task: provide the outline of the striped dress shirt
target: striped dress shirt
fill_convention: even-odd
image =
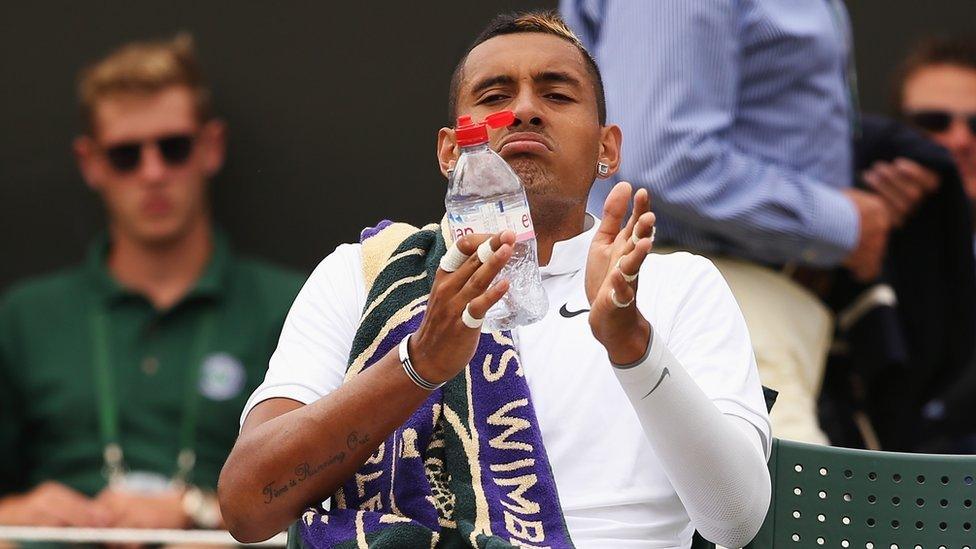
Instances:
[[[624,134],[621,168],[614,181],[597,180],[590,196],[589,210],[599,214],[608,191],[618,179],[649,189],[662,240],[704,253],[736,256],[768,264],[795,262],[826,267],[840,263],[857,244],[859,225],[856,209],[841,192],[852,184],[850,96],[845,76],[850,48],[849,19],[839,0],[560,0],[562,14],[598,62],[606,85],[609,122],[619,124]]]

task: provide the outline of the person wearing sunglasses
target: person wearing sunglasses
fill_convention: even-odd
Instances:
[[[931,38],[919,44],[906,58],[896,75],[894,90],[894,106],[910,124],[923,131],[934,141],[945,147],[951,154],[958,170],[964,191],[969,200],[971,213],[976,216],[976,34],[967,37]],[[959,378],[954,380],[952,389],[927,403],[922,411],[925,417],[932,420],[934,425],[947,428],[947,436],[935,450],[956,453],[976,453],[976,429],[972,420],[975,409],[973,396],[976,392],[976,362],[971,358],[969,367]]]
[[[84,133],[73,144],[83,180],[100,197],[107,215],[107,233],[96,239],[83,266],[20,284],[5,295],[0,308],[0,497],[0,524],[92,527],[97,526],[170,528],[218,526],[220,517],[214,494],[219,468],[232,445],[237,418],[247,396],[261,381],[286,312],[303,281],[296,273],[234,255],[226,235],[214,228],[208,198],[209,182],[224,162],[225,127],[213,114],[210,95],[200,72],[190,37],[183,34],[170,41],[130,43],[84,70],[78,83]]]
[[[968,197],[976,204],[976,38],[954,38],[950,39],[932,39],[920,45],[906,59],[896,81],[895,94],[896,105],[905,118],[951,152],[956,163]]]

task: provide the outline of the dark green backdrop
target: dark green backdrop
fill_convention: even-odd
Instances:
[[[73,86],[78,67],[127,40],[169,36],[179,30],[192,31],[214,89],[218,110],[230,125],[229,162],[214,183],[215,210],[218,221],[230,231],[239,248],[308,271],[339,242],[356,240],[359,229],[386,216],[420,223],[440,216],[444,188],[434,160],[435,131],[446,122],[446,89],[452,67],[468,42],[494,13],[511,9],[555,5],[555,1],[290,1],[264,2],[183,0],[163,2],[116,0],[4,2],[0,7],[0,289],[19,278],[78,261],[90,237],[103,225],[97,200],[83,185],[70,156],[70,141],[78,129]],[[862,104],[871,111],[884,107],[886,76],[915,37],[934,31],[976,30],[976,0],[859,0],[850,4],[857,42]]]

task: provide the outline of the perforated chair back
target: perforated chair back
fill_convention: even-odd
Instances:
[[[802,549],[819,547],[871,549],[976,549],[976,484],[976,456],[911,454],[834,448],[775,439],[769,464],[773,486],[772,503],[762,528],[748,549]],[[692,548],[703,549],[715,546],[698,538]]]
[[[774,481],[772,510],[761,533],[749,547],[756,549],[774,548],[778,549],[828,547],[875,549],[919,549],[957,548],[976,549],[976,484],[976,456],[912,454],[833,448],[788,441],[775,441],[771,470]]]

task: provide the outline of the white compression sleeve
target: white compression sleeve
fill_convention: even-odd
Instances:
[[[613,368],[637,414],[641,425],[696,529],[709,541],[730,548],[740,547],[752,540],[763,522],[770,502],[771,485],[763,448],[763,437],[757,429],[745,419],[721,413],[657,336],[652,334],[647,356],[635,364]]]

